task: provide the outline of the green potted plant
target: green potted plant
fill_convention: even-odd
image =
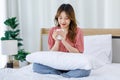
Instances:
[[[7,29],[4,34],[4,37],[1,37],[1,39],[2,41],[7,40],[17,40],[18,42],[18,47],[24,45],[19,41],[22,41],[21,37],[20,39],[19,36],[20,30],[18,28],[19,23],[18,22],[16,18],[17,17],[13,17],[11,18],[7,18],[9,19],[5,20],[4,24],[7,26]]]
[[[26,61],[26,57],[29,53],[30,55],[30,52],[28,52],[23,49],[22,49],[20,50],[19,50],[17,55],[15,55],[15,59],[18,60],[22,61],[20,62]]]
[[[26,57],[29,53],[30,52],[27,52],[23,49],[21,48],[23,45],[21,41],[23,41],[23,39],[19,37],[20,31],[20,29],[18,27],[19,24],[17,18],[15,17],[11,17],[13,18],[8,18],[7,21],[6,19],[4,23],[7,27],[7,29],[4,34],[4,37],[1,37],[1,41],[8,40],[17,40],[18,44],[17,43],[18,49],[18,53],[15,55],[14,56],[15,59],[21,61],[22,62],[27,60],[25,59]]]
[[[24,50],[25,49],[21,49],[17,52],[19,53],[15,55],[15,59],[18,60],[19,60],[19,67],[21,67],[27,65],[28,63],[26,60],[26,56],[31,53]]]

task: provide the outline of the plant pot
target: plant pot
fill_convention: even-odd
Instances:
[[[27,61],[22,61],[24,62],[19,61],[19,67],[23,67],[29,64],[28,63]]]

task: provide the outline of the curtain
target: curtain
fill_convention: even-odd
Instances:
[[[4,32],[6,28],[4,24],[4,22],[6,18],[6,0],[0,0],[0,39],[3,35],[4,37]],[[5,66],[7,62],[7,57],[6,56],[2,54],[1,49],[1,39],[0,42],[0,68],[6,67]]]
[[[32,52],[40,50],[40,28],[47,27],[51,28],[50,27],[54,26],[54,17],[56,13],[57,8],[63,3],[70,3],[73,7],[75,11],[77,20],[78,26],[82,28],[113,28],[113,26],[115,26],[114,28],[118,28],[120,25],[119,20],[120,22],[120,16],[119,16],[120,10],[118,7],[120,7],[119,2],[120,4],[120,0],[9,0],[8,3],[9,4],[8,11],[8,17],[13,16],[17,16],[20,24],[19,27],[21,31],[21,32],[20,36],[23,38],[23,42],[25,50]],[[115,13],[113,12],[111,11],[115,11]],[[116,20],[113,20],[114,19]]]

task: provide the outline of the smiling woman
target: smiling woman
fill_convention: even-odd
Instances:
[[[2,35],[3,37],[4,31],[5,30],[3,26],[5,26],[4,23],[4,21],[6,17],[6,0],[0,0],[0,13],[1,11],[0,16],[0,39]],[[7,61],[7,60],[6,56],[2,55],[1,52],[2,54],[1,49],[1,40],[0,43],[0,68],[6,67],[5,66],[5,65]]]

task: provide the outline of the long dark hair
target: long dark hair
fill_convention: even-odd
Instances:
[[[62,11],[63,13],[63,10],[71,21],[69,27],[67,36],[70,41],[74,42],[76,34],[77,25],[74,11],[73,7],[69,4],[63,4],[58,8],[55,18],[55,22],[56,26],[60,27],[59,23],[58,22],[58,18],[60,15]]]

